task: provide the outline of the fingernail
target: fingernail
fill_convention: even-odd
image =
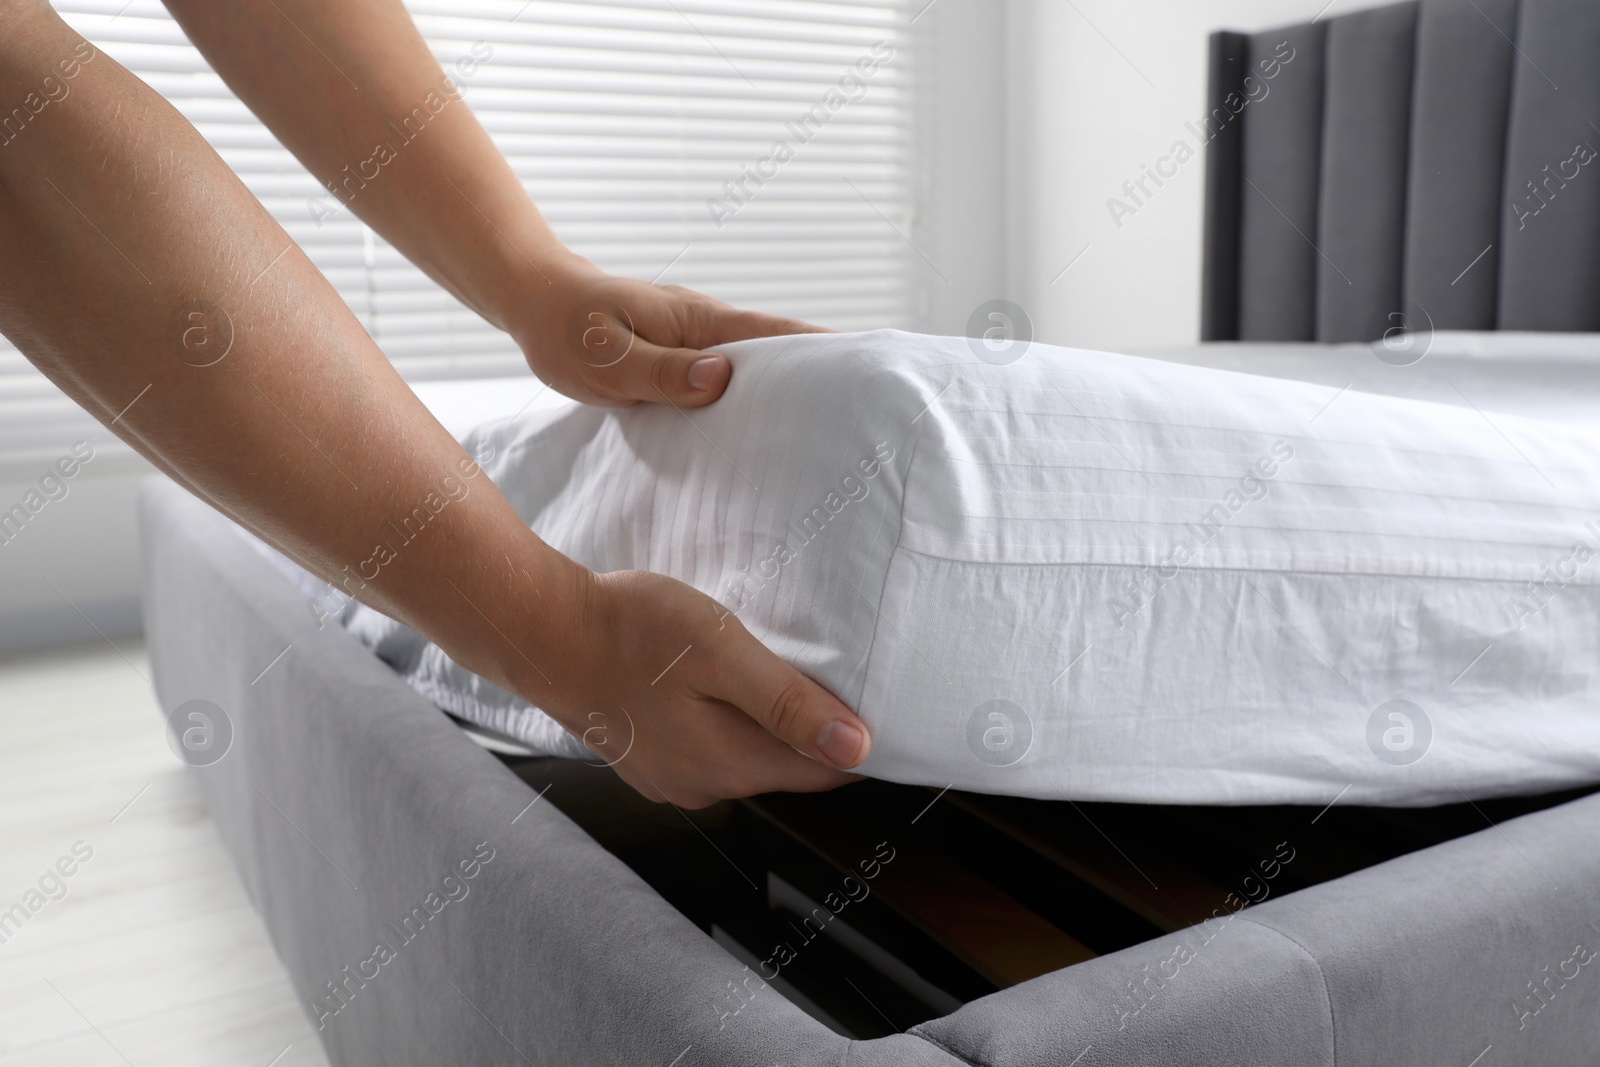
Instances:
[[[860,761],[860,754],[866,742],[866,735],[862,729],[849,721],[835,720],[824,725],[817,736],[817,748],[831,763],[840,768],[852,767]]]
[[[690,387],[696,390],[703,390],[711,387],[714,383],[722,361],[720,357],[705,357],[692,363],[688,371],[687,380]]]

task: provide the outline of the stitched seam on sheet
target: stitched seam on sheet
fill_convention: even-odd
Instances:
[[[901,488],[901,504],[898,516],[895,542],[889,554],[884,574],[880,586],[878,602],[875,606],[875,616],[863,673],[861,697],[855,710],[859,712],[861,703],[865,701],[872,677],[872,669],[877,639],[883,619],[884,603],[888,583],[896,558],[900,551],[905,528],[905,503],[908,493],[917,446],[920,442],[920,427],[911,447],[911,453],[907,460],[905,480]]]
[[[865,695],[870,675],[871,654],[882,610],[875,610],[874,629],[869,644],[867,656],[863,663],[860,683],[861,687],[853,702],[857,710]],[[904,492],[901,496],[902,502],[897,521],[896,540],[887,557],[884,580],[880,586],[879,607],[881,609],[883,593],[889,572],[892,568],[894,560],[894,550],[898,547],[904,526]],[[862,422],[869,414],[869,407],[864,404],[857,408],[855,418],[848,433],[842,436],[841,440],[848,442],[857,441]],[[858,528],[861,518],[859,512],[852,512],[848,527],[841,539],[848,539],[851,532]],[[848,457],[844,463],[845,471],[850,471]],[[846,693],[835,694],[843,699],[848,699]],[[873,545],[877,540],[877,531],[873,536]],[[813,599],[817,595],[813,592]]]
[[[1296,939],[1281,930],[1246,915],[1237,916],[1261,929],[1274,933],[1296,947],[1313,965],[1321,981],[1327,1006],[1330,1064],[1337,1065],[1337,1035],[1333,1015],[1333,1001],[1329,984],[1325,973],[1319,961],[1307,948]]]
[[[1453,574],[1420,574],[1397,572],[1349,570],[1329,570],[1301,567],[1272,567],[1212,566],[1190,563],[1177,568],[1180,572],[1197,571],[1220,573],[1308,575],[1353,578],[1398,579],[1459,582],[1468,581],[1525,586],[1537,577],[1499,577]],[[1159,563],[1128,563],[1093,561],[1002,561],[965,559],[928,552],[900,545],[898,538],[894,550],[938,562],[977,567],[1014,568],[1112,568],[1142,570],[1159,568]],[[1588,580],[1572,579],[1564,587],[1600,588],[1600,575]]]
[[[920,1027],[914,1027],[906,1032],[907,1036],[912,1036],[925,1041],[970,1067],[989,1067],[982,1061],[970,1058],[930,1034],[920,1031]]]

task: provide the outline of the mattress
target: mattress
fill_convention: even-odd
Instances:
[[[1583,425],[1600,424],[1600,341],[1595,333],[1579,334],[1439,330],[1394,334],[1370,343],[1330,344],[1259,342],[1222,342],[1137,349],[1133,354],[1180,363],[1314,383],[1332,388],[1433,402],[1478,410],[1491,415],[1511,415]]]
[[[965,340],[884,332],[762,340],[729,347],[736,381],[719,404],[693,413],[652,405],[622,412],[557,407],[494,420],[467,435],[466,444],[538,534],[591,568],[662,571],[709,592],[776,650],[853,705],[875,732],[865,773],[885,780],[1045,798],[1184,803],[1321,803],[1338,794],[1358,802],[1421,804],[1578,786],[1600,780],[1600,718],[1592,714],[1592,665],[1600,634],[1594,555],[1600,536],[1600,435],[1577,401],[1596,394],[1592,338],[1445,335],[1320,350],[1208,345],[1155,360],[1032,345],[998,363]],[[544,752],[586,754],[553,720],[452,664],[436,646],[367,608],[351,607],[346,625],[440,707]],[[1197,365],[1202,361],[1276,372],[1277,378]]]

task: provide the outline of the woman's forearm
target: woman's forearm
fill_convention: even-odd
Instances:
[[[0,115],[18,114],[0,141],[0,328],[36,365],[119,436],[221,510],[351,594],[422,631],[460,664],[530,701],[585,738],[625,736],[619,774],[649,796],[695,805],[772,789],[819,789],[841,784],[870,747],[864,726],[838,700],[778,658],[702,593],[658,575],[624,572],[597,577],[543,544],[416,398],[325,279],[191,126],[160,96],[72,31],[43,0],[0,0]],[[716,393],[689,384],[688,365],[703,355],[661,349],[617,363],[610,378],[556,367],[573,391],[624,402],[664,395],[664,386],[707,403]],[[636,306],[706,324],[705,304],[634,282]],[[724,309],[731,327],[770,333],[775,321]],[[490,247],[462,228],[463,263]],[[444,239],[429,225],[419,243]]]
[[[67,27],[45,4],[8,2],[0,54],[0,108],[21,107],[30,117],[0,148],[0,328],[50,377],[130,444],[228,514],[358,597],[438,638],[457,659],[498,680],[538,681],[526,665],[545,628],[561,626],[550,610],[587,582],[581,570],[541,543],[410,391],[324,278],[190,125],[154,92]],[[509,583],[512,567],[532,575],[532,583]]]
[[[353,212],[456,296],[500,328],[516,331],[521,317],[539,313],[542,293],[571,257],[525,193],[517,177],[462,98],[460,84],[437,64],[400,0],[228,0],[167,0],[167,6],[218,73],[330,191],[308,209],[307,221],[325,222],[331,212]]]

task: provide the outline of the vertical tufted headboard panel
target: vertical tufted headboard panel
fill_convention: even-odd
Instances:
[[[1590,0],[1411,0],[1252,35],[1222,30],[1211,38],[1202,340],[1333,342],[1372,340],[1398,324],[1413,329],[1600,331],[1600,4]]]

